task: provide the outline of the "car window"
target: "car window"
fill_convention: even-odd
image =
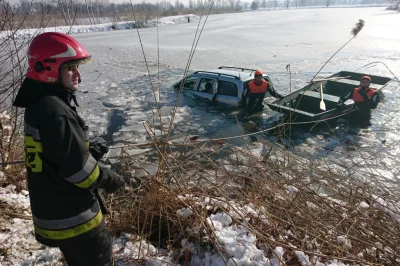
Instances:
[[[214,87],[216,83],[216,81],[215,79],[207,78],[202,78],[200,81],[199,88],[198,86],[198,91],[201,92],[212,94],[214,93]]]
[[[195,88],[196,82],[198,78],[199,77],[188,77],[187,79],[186,77],[185,83],[183,87],[183,89],[190,90],[194,90]]]
[[[231,82],[225,81],[219,81],[218,88],[218,94],[222,95],[231,96],[237,97],[238,95],[238,88],[236,84]]]

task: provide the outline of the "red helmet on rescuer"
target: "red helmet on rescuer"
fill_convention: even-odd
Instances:
[[[263,74],[261,70],[256,70],[254,76],[262,76],[262,74]]]
[[[368,76],[364,76],[360,79],[362,80],[366,79],[367,80],[371,83],[371,78]]]
[[[38,35],[34,38],[31,43],[28,50],[28,64],[29,66],[26,74],[28,78],[42,82],[49,83],[60,82],[60,72],[62,67],[66,65],[83,64],[91,61],[91,56],[81,44],[75,39],[67,34],[55,32],[49,32]]]

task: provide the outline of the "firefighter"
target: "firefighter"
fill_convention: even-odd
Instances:
[[[343,105],[343,103],[349,99],[351,99],[355,102],[356,110],[352,112],[350,120],[353,124],[358,125],[362,127],[367,127],[371,125],[370,121],[371,117],[371,110],[376,108],[380,100],[380,96],[376,89],[370,88],[371,80],[370,76],[363,76],[360,81],[359,87],[354,88],[351,92],[346,95],[341,97],[339,101],[338,106],[340,109]]]
[[[83,119],[77,114],[75,93],[81,80],[81,76],[78,67],[91,61],[91,56],[79,42],[67,34],[50,32],[35,36],[28,49],[28,70],[13,105],[17,107],[25,108],[24,121],[24,141],[27,178],[36,241],[51,247],[59,247],[69,265],[88,265],[107,266],[112,264],[112,239],[106,227],[101,206],[96,196],[98,189],[104,189],[106,193],[113,193],[125,184],[124,178],[109,169],[99,166],[97,162],[106,151],[103,146],[93,147],[89,142],[88,127]],[[89,150],[94,151],[92,155]]]
[[[244,95],[243,97],[244,101],[244,105],[248,114],[252,114],[259,111],[263,109],[263,102],[266,92],[268,92],[274,97],[280,99],[284,97],[277,93],[274,89],[267,81],[263,79],[263,74],[261,70],[256,70],[254,76],[255,78],[246,85],[244,89]]]

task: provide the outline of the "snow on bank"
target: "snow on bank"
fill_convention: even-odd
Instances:
[[[0,40],[9,38],[10,36],[14,34],[14,38],[19,39],[28,39],[33,37],[41,33],[48,32],[59,32],[73,34],[108,31],[117,30],[133,29],[136,25],[136,21],[123,21],[125,22],[105,23],[104,24],[88,25],[60,26],[43,28],[41,29],[33,28],[35,29],[22,29],[15,32],[9,31],[0,31]],[[195,20],[199,17],[193,14],[188,15],[170,16],[157,19],[153,19],[148,21],[146,27],[150,27],[163,26],[173,25],[181,23],[187,23],[187,18],[190,17],[190,20]]]
[[[400,206],[392,203],[388,202],[381,198],[376,196],[373,196],[373,198],[377,201],[374,203],[374,207],[390,216],[392,219],[400,223],[400,214],[399,212]]]
[[[259,211],[250,204],[242,207],[238,206],[238,213],[233,211],[211,214],[207,220],[207,224],[213,231],[212,235],[222,254],[210,246],[206,247],[191,242],[187,239],[181,239],[181,249],[158,249],[153,245],[130,234],[123,233],[120,237],[113,239],[113,251],[116,261],[115,265],[122,266],[137,265],[139,262],[154,266],[183,264],[188,258],[190,266],[223,266],[227,265],[256,266],[281,266],[283,261],[287,259],[285,249],[279,246],[273,246],[273,252],[267,257],[266,253],[258,243],[257,236],[248,229],[248,218],[237,224],[232,217],[239,216],[246,217],[250,214],[256,214],[264,211],[262,207]],[[16,194],[15,187],[11,185],[5,188],[0,188],[0,205],[13,208],[14,217],[21,217],[17,218],[0,217],[0,265],[37,265],[41,266],[48,265],[62,265],[62,255],[57,248],[49,248],[38,243],[34,238],[32,222],[30,218],[29,198],[27,190]],[[346,264],[333,260],[328,263],[321,263],[317,257],[310,257],[303,252],[294,250],[294,252],[301,266],[346,266]],[[207,198],[203,199],[198,198],[198,205],[210,204],[217,206],[225,202]],[[350,241],[344,236],[340,236],[336,238],[338,244],[351,246]],[[193,213],[187,208],[183,208],[178,215],[189,216]],[[189,195],[181,198],[193,197]],[[189,253],[189,257],[187,257],[186,249]]]
[[[22,193],[15,193],[15,186],[12,185],[5,188],[0,188],[0,204],[13,207],[13,211],[9,212],[16,213],[15,209],[18,209],[17,213],[20,218],[6,218],[3,214],[0,220],[0,265],[8,266],[9,265],[49,265],[49,262],[54,264],[52,265],[62,265],[61,263],[57,264],[57,260],[60,256],[60,251],[55,248],[49,248],[42,245],[35,240],[33,233],[33,226],[30,217],[29,197],[27,191],[22,191]]]

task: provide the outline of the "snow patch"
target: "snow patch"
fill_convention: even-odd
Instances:
[[[346,249],[351,249],[352,247],[350,240],[345,236],[338,236],[337,238],[337,242],[338,244],[342,244],[345,250]]]
[[[369,204],[367,204],[367,203],[363,201],[364,202],[360,202],[359,207],[362,209],[368,209],[369,208]]]
[[[177,215],[184,217],[188,217],[194,212],[189,208],[182,208],[176,211]]]
[[[289,185],[287,186],[286,187],[287,191],[291,194],[294,194],[298,192],[298,189],[296,187]]]
[[[312,266],[312,264],[309,260],[309,256],[304,254],[304,252],[300,251],[295,251],[295,253],[302,266]]]
[[[381,198],[374,196],[374,197],[376,201],[374,204],[374,207],[384,212],[390,216],[393,219],[398,222],[400,222],[400,215],[397,210],[399,210],[400,209],[399,206],[394,205],[396,204],[386,202],[386,201]]]

